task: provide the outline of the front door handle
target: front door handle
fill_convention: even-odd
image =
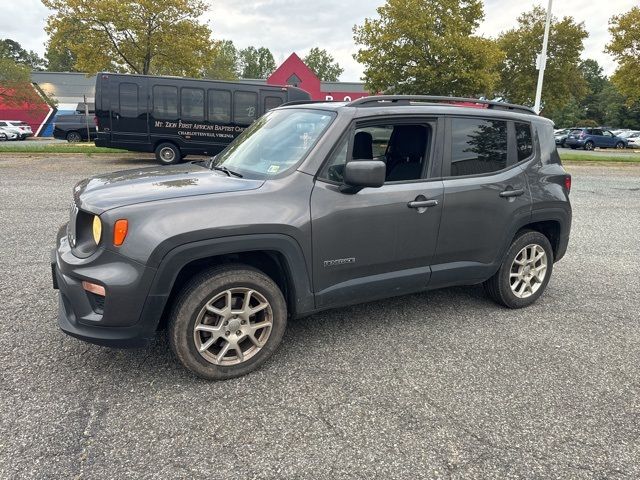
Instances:
[[[508,189],[499,193],[499,196],[507,198],[512,197],[517,197],[522,195],[525,193],[524,189]]]
[[[416,208],[416,209],[433,207],[438,205],[438,201],[436,200],[416,200],[414,201],[408,202],[408,204],[407,204],[409,208]]]

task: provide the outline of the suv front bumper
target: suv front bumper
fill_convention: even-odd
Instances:
[[[66,236],[66,228],[62,227],[57,237],[57,248],[51,251],[51,264],[53,280],[53,288],[59,290],[58,324],[65,333],[88,342],[105,346],[123,348],[144,347],[154,338],[161,312],[158,308],[153,308],[154,303],[146,302],[151,283],[155,275],[155,270],[133,261],[115,252],[103,249],[85,260],[72,255]],[[97,295],[87,292],[82,285],[83,280],[103,285],[107,295],[102,299]]]

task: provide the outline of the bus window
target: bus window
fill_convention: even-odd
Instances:
[[[204,90],[193,88],[181,88],[181,117],[196,120],[204,120]]]
[[[271,96],[267,96],[264,100],[264,111],[265,113],[270,110],[277,107],[283,103],[282,99],[278,97]]]
[[[138,88],[137,84],[131,83],[120,83],[119,88],[119,113],[122,117],[129,118],[138,118]]]
[[[153,116],[157,119],[177,119],[178,115],[177,110],[178,98],[177,87],[157,85],[153,87]]]
[[[231,92],[220,90],[208,90],[208,120],[212,122],[230,123],[231,119]]]
[[[257,93],[241,91],[234,92],[234,122],[237,124],[251,124],[257,117],[258,97]]]

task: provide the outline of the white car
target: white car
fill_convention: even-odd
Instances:
[[[640,148],[640,132],[636,131],[626,137],[627,143],[627,147],[630,148]]]
[[[15,132],[19,135],[19,140],[24,140],[28,137],[33,136],[33,132],[30,125],[23,121],[15,120],[0,120],[0,127],[4,127],[9,129]]]
[[[20,134],[11,128],[5,127],[0,126],[0,140],[18,140],[20,136]]]

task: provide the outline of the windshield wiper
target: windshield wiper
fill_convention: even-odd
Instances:
[[[223,166],[211,165],[211,169],[214,170],[221,171],[227,174],[227,176],[234,176],[239,178],[243,178],[243,175],[237,172],[235,172]]]

